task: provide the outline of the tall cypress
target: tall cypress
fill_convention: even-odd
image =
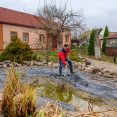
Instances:
[[[103,37],[103,38],[102,51],[104,53],[105,53],[106,43],[106,38],[104,38],[109,36],[109,31],[107,26],[106,25]]]
[[[93,29],[90,35],[90,37],[88,49],[88,55],[94,55],[94,29]]]

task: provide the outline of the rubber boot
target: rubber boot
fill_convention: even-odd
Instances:
[[[62,70],[59,70],[59,76],[62,76]]]
[[[73,71],[73,67],[72,66],[68,67],[70,68],[70,73],[72,74],[76,72]]]

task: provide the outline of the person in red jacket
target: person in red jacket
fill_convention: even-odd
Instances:
[[[68,67],[66,62],[68,62],[71,74],[72,73],[73,73],[72,61],[68,58],[68,53],[70,56],[70,46],[69,48],[68,44],[64,44],[64,47],[60,50],[58,55],[60,67],[59,65],[59,74],[61,77],[62,73],[62,68],[64,63],[65,67],[66,69]]]

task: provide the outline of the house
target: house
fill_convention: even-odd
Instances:
[[[105,55],[108,56],[112,56],[116,57],[117,55],[117,33],[114,34],[107,37],[106,38],[106,44]]]
[[[58,25],[57,23],[47,19],[33,15],[17,11],[12,10],[5,8],[0,7],[0,51],[4,50],[14,36],[17,35],[21,40],[23,42],[29,43],[30,47],[34,50],[43,50],[45,46],[42,44],[45,43],[46,47],[49,46],[51,46],[51,48],[53,51],[57,51],[59,49],[58,42],[58,38],[56,34],[54,34],[46,28],[45,24],[46,20],[47,22],[54,26]],[[63,44],[66,43],[71,44],[71,35],[70,30],[69,30],[62,32],[62,40]]]
[[[101,50],[102,48],[103,40],[103,36],[101,34],[99,38],[99,44]],[[109,32],[109,34],[110,36],[116,34],[117,32]]]

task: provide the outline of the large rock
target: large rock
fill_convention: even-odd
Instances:
[[[3,65],[0,65],[0,68],[3,68]]]
[[[107,72],[103,74],[104,77],[109,78],[114,78],[116,76],[109,74],[111,73],[107,73]]]
[[[5,60],[4,63],[9,63],[10,65],[11,61],[9,60]]]
[[[100,72],[100,68],[92,68],[92,73],[94,74],[98,74],[96,73]]]
[[[100,72],[98,72],[97,75],[102,76],[102,73]]]
[[[34,65],[41,66],[43,66],[43,62],[35,62]]]
[[[109,73],[111,71],[108,69],[104,69],[100,71],[104,74],[105,73]]]
[[[18,65],[18,63],[16,62],[12,62],[12,63],[16,68]]]
[[[59,67],[59,63],[54,63],[53,62],[52,67],[58,68]]]
[[[17,67],[22,67],[22,65],[21,64],[17,64]]]
[[[0,65],[3,65],[4,63],[5,62],[0,62]]]
[[[28,63],[28,61],[24,61],[24,64],[27,65]]]
[[[34,65],[34,61],[32,60],[30,63],[31,67],[32,66]]]
[[[3,68],[6,68],[8,66],[5,64],[3,64]]]
[[[78,68],[78,63],[76,61],[74,64],[75,69],[76,68]]]
[[[48,63],[49,68],[50,67],[52,66],[53,62],[54,61]]]
[[[12,67],[15,66],[11,63],[11,65],[10,63],[8,67]]]
[[[85,70],[85,64],[80,64],[82,65],[78,67],[80,70]]]

